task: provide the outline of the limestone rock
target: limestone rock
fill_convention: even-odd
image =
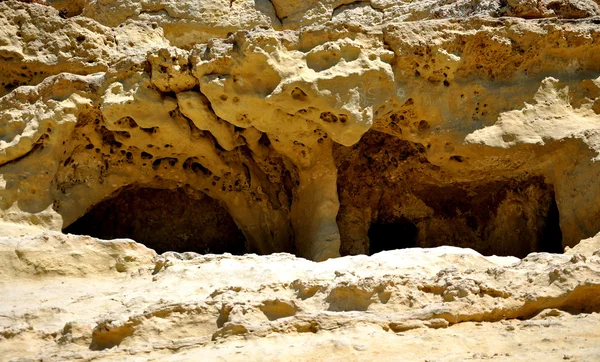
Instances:
[[[245,237],[246,251],[263,253],[286,251],[317,260],[346,254],[369,253],[372,247],[368,232],[374,224],[402,224],[419,229],[410,243],[421,246],[452,245],[473,247],[484,252],[524,256],[534,250],[558,251],[598,232],[598,187],[585,187],[597,176],[599,35],[595,17],[576,21],[498,18],[504,9],[527,3],[481,2],[473,12],[457,12],[474,3],[451,2],[434,14],[430,4],[390,2],[342,4],[331,2],[306,3],[194,2],[139,2],[81,1],[62,12],[63,2],[48,2],[59,10],[43,5],[10,1],[1,3],[6,46],[5,96],[1,98],[2,119],[0,208],[17,207],[28,215],[52,208],[67,227],[104,200],[116,197],[126,188],[183,189],[192,200],[201,194],[214,199],[229,213]],[[459,202],[466,194],[476,198],[455,209],[442,204]],[[197,37],[189,24],[215,33]],[[512,195],[510,187],[526,188],[529,196]],[[274,21],[264,10],[271,5],[280,21]],[[507,197],[497,203],[489,190]],[[447,199],[425,197],[438,194],[456,195]],[[513,238],[515,228],[530,230]],[[317,15],[324,9],[334,17]],[[180,229],[182,244],[188,234]],[[23,71],[30,63],[33,75]],[[475,204],[483,211],[474,216]]]
[[[0,294],[0,355],[7,360],[131,359],[286,360],[356,359],[457,360],[497,358],[594,360],[599,359],[600,233],[600,2],[588,0],[431,1],[131,0],[0,0],[0,263]]]
[[[162,29],[152,28],[150,24],[137,22],[130,22],[114,29],[109,28],[87,18],[79,17],[64,21],[52,7],[35,4],[26,4],[16,1],[0,2],[0,56],[2,60],[0,67],[0,97],[17,87],[25,85],[36,85],[46,78],[63,72],[82,75],[108,71],[108,66],[124,58],[131,59],[140,54],[145,56],[147,51],[155,51],[169,44],[163,37]]]
[[[161,256],[130,240],[102,241],[87,237],[66,236],[56,232],[47,232],[34,236],[0,237],[0,256],[3,265],[0,292],[4,295],[0,323],[0,353],[7,360],[33,359],[60,360],[77,358],[83,360],[133,358],[236,360],[285,359],[370,359],[376,356],[391,358],[401,353],[408,361],[429,358],[452,360],[488,355],[509,357],[562,359],[565,355],[575,359],[595,359],[600,355],[598,330],[600,298],[600,248],[575,248],[572,255],[534,253],[521,260],[511,257],[485,257],[471,250],[452,247],[387,251],[371,256],[353,256],[316,263],[284,254],[265,256],[200,255],[193,253],[166,253]],[[3,230],[18,227],[5,223]]]

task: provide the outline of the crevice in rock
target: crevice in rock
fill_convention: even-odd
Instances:
[[[47,1],[39,0],[20,0],[21,2],[30,3],[35,3],[52,7],[57,10],[60,17],[64,19],[74,17],[82,14],[84,6],[84,1],[62,0],[45,0]]]
[[[170,190],[130,186],[119,190],[108,198],[90,208],[85,215],[64,229],[65,233],[88,235],[104,239],[130,238],[147,246],[161,253],[168,251],[185,252],[189,251],[201,253],[228,253],[240,255],[246,251],[245,238],[225,208],[216,200],[202,193],[193,193],[181,188]]]
[[[283,20],[287,17],[281,17],[278,12],[277,9],[277,8],[273,2],[273,0],[267,0],[271,5],[273,9],[273,13],[277,19],[278,20],[279,20],[280,25],[283,25]]]

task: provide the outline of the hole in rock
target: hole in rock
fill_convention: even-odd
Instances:
[[[562,235],[559,224],[559,214],[553,191],[542,188],[538,199],[531,196],[532,185],[522,193],[513,189],[509,190],[502,201],[496,204],[498,198],[502,197],[502,192],[476,195],[473,199],[466,198],[461,200],[453,198],[461,191],[453,194],[453,190],[441,188],[437,191],[429,191],[434,195],[438,194],[439,200],[435,201],[433,195],[427,204],[436,211],[431,217],[408,219],[401,216],[395,220],[388,220],[384,223],[378,222],[372,223],[368,231],[369,244],[368,249],[369,255],[382,251],[416,247],[435,247],[445,245],[471,248],[485,255],[515,256],[521,258],[532,252],[562,253]],[[457,213],[454,207],[462,208]],[[440,194],[449,195],[445,199]]]
[[[562,235],[559,224],[559,214],[553,187],[544,183],[542,176],[520,180],[506,180],[494,182],[472,183],[462,183],[450,185],[423,184],[413,187],[410,194],[388,199],[391,204],[379,210],[379,215],[386,220],[385,224],[373,223],[369,231],[369,253],[411,247],[435,247],[445,245],[471,248],[485,255],[515,256],[521,258],[532,252],[547,252],[558,253],[562,252]],[[406,208],[408,199],[416,199],[429,211],[428,215],[408,218],[394,213],[389,210]]]
[[[369,245],[369,255],[371,255],[382,251],[416,247],[417,245],[417,236],[418,230],[415,224],[405,218],[393,223],[376,223],[372,224],[368,231]]]
[[[556,201],[553,185],[546,183],[544,176],[526,172],[501,175],[491,166],[469,174],[452,174],[440,166],[432,164],[427,157],[427,149],[420,144],[406,141],[375,131],[368,131],[359,143],[350,147],[334,145],[334,156],[338,171],[338,192],[340,199],[340,207],[337,219],[341,240],[340,254],[344,255],[365,254],[411,247],[423,247],[454,246],[473,249],[484,255],[515,256],[521,258],[532,252],[544,252],[561,253],[563,249],[559,210]]]
[[[182,189],[173,190],[148,188],[134,188],[130,187],[119,190],[109,198],[102,201],[89,209],[86,214],[64,229],[65,233],[87,235],[104,239],[130,238],[155,250],[159,253],[170,251],[183,252],[190,251],[200,253],[229,253],[241,256],[245,251],[245,238],[225,208],[216,200],[202,193],[189,193]]]

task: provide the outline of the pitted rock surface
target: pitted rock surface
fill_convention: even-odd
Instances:
[[[137,359],[313,360],[392,359],[403,353],[406,360],[524,359],[598,360],[598,234],[600,225],[600,3],[596,0],[422,1],[166,0],[12,0],[0,2],[0,237],[1,267],[0,354],[8,360]]]

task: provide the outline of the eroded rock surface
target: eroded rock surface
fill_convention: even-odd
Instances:
[[[600,360],[600,244],[600,39],[600,2],[589,0],[428,1],[262,0],[56,0],[18,1],[0,1],[0,263],[0,357],[9,360],[349,360],[483,360]]]
[[[521,260],[513,257],[485,257],[471,250],[447,246],[431,249],[408,249],[382,252],[372,256],[350,256],[317,263],[286,254],[233,256],[168,253],[160,255],[131,240],[106,241],[46,231],[19,236],[22,226],[3,223],[2,228],[18,235],[0,237],[2,311],[0,318],[0,352],[5,360],[109,360],[120,359],[183,360],[304,360],[325,359],[330,360],[387,358],[453,360],[497,358],[501,360],[566,359],[594,361],[600,357],[598,325],[600,318],[600,235],[583,241],[565,254],[533,253]]]
[[[422,2],[380,1],[347,3],[336,1],[142,1],[74,1],[49,1],[45,4],[10,1],[0,2],[1,61],[0,208],[21,211],[25,222],[41,212],[55,212],[55,228],[66,228],[101,203],[116,200],[126,190],[172,190],[191,203],[199,199],[214,200],[207,219],[221,220],[224,211],[244,236],[244,251],[257,253],[288,252],[315,260],[407,245],[472,247],[486,254],[526,256],[531,251],[558,251],[600,231],[599,174],[600,128],[600,32],[597,1],[468,1]],[[379,228],[397,230],[406,237],[377,246],[370,245]],[[193,250],[229,250],[213,240]],[[124,233],[110,236],[137,237],[136,232],[117,226]],[[125,223],[143,223],[141,214]],[[174,239],[189,239],[182,230]],[[202,230],[191,238],[202,239]],[[169,233],[169,226],[155,235]]]

